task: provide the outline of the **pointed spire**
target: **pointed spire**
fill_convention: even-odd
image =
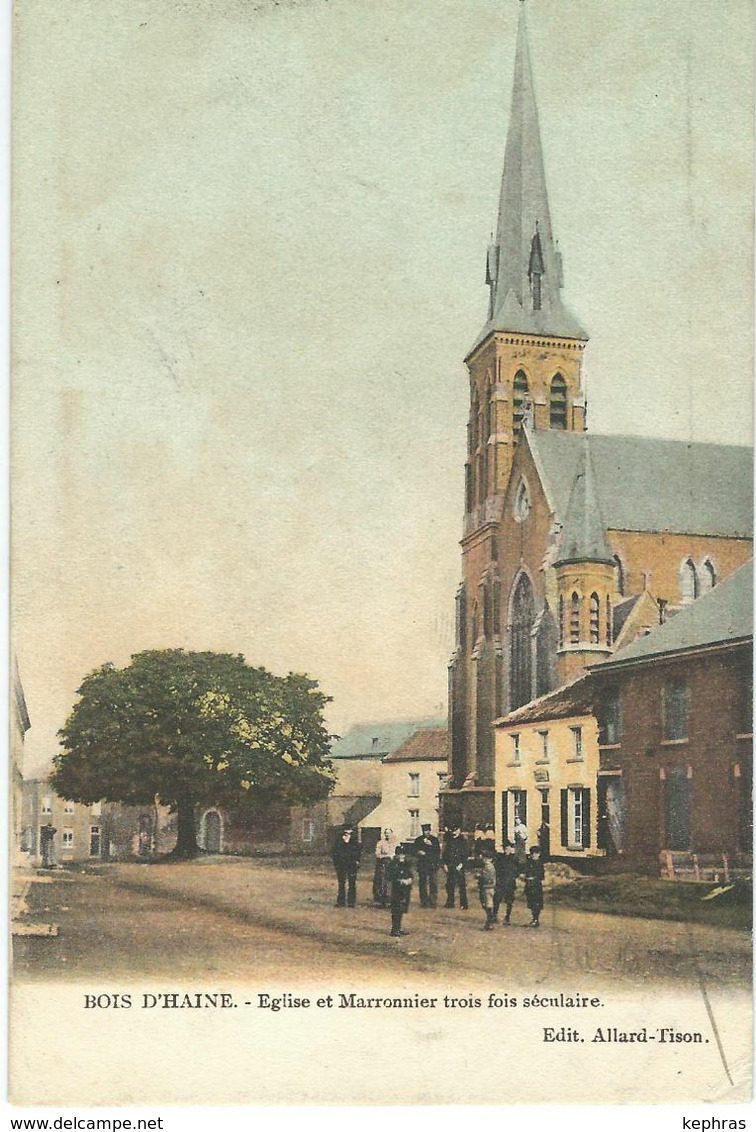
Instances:
[[[564,305],[561,298],[562,275],[561,258],[553,237],[527,32],[524,0],[520,0],[513,88],[496,234],[488,253],[487,280],[490,290],[489,319],[478,342],[493,330],[506,330],[587,339],[586,333]],[[534,261],[540,270],[533,271]]]
[[[599,502],[594,470],[589,447],[589,437],[585,434],[580,462],[572,487],[560,540],[559,550],[554,566],[580,562],[599,562],[614,565],[614,560],[607,540]]]

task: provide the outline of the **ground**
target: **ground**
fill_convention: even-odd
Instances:
[[[750,986],[751,943],[747,931],[705,925],[611,916],[568,907],[547,898],[541,929],[525,928],[530,917],[519,893],[511,927],[483,933],[483,914],[471,879],[469,911],[420,908],[415,895],[404,925],[409,934],[398,940],[389,938],[390,914],[371,905],[369,870],[361,871],[356,909],[334,908],[335,880],[326,862],[223,858],[206,858],[181,864],[109,864],[54,871],[28,890],[26,923],[56,923],[58,936],[14,938],[14,972],[20,981],[171,978],[244,980],[252,971],[257,980],[286,974],[291,977],[371,975],[404,979],[413,971],[458,984],[461,976],[511,986],[572,985],[579,975],[581,988],[610,985],[620,990],[659,982],[697,991],[701,986]]]

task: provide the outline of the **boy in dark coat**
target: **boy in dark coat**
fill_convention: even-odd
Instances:
[[[525,865],[525,892],[526,902],[532,916],[532,922],[527,926],[539,927],[539,919],[544,903],[543,889],[544,873],[544,867],[540,858],[541,854],[540,846],[533,846],[530,850]]]
[[[402,917],[409,907],[412,882],[412,871],[403,847],[399,845],[396,849],[394,858],[389,865],[390,901],[391,914],[392,918],[391,937],[397,937],[408,934],[401,930]]]
[[[356,905],[356,880],[361,854],[361,848],[354,828],[346,826],[342,829],[341,833],[337,836],[332,853],[332,858],[337,876],[338,886],[337,907],[343,907],[347,904],[350,908]]]
[[[519,871],[519,865],[514,844],[509,842],[505,844],[503,853],[497,853],[494,861],[496,873],[496,887],[494,895],[493,916],[495,923],[500,906],[503,902],[505,906],[505,915],[502,925],[507,927],[510,923],[510,918],[516,890],[516,881]]]

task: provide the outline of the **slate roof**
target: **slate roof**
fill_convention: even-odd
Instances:
[[[331,759],[373,758],[380,760],[397,750],[408,737],[417,731],[429,728],[438,728],[446,724],[445,719],[433,718],[409,720],[378,721],[354,725],[347,733],[334,744],[330,755]]]
[[[448,729],[444,728],[428,728],[416,731],[392,754],[385,758],[385,763],[392,763],[422,760],[429,760],[448,761],[450,754],[450,739]]]
[[[613,618],[613,638],[616,640],[635,606],[641,598],[641,594],[628,597],[614,605],[612,610]]]
[[[494,721],[494,726],[525,724],[545,720],[592,714],[592,688],[588,676],[584,674],[571,683],[550,692]]]
[[[750,448],[631,436],[592,435],[565,430],[524,430],[551,508],[559,522],[564,522],[573,483],[579,469],[582,449],[587,435],[602,518],[607,530],[652,531],[750,538],[753,532],[752,486],[754,456]]]
[[[500,195],[498,221],[495,242],[488,250],[487,281],[491,288],[492,300],[489,318],[475,342],[473,350],[492,332],[497,330],[558,336],[586,340],[586,333],[561,301],[562,268],[552,231],[537,110],[527,36],[525,6],[520,4],[512,97]],[[541,298],[540,309],[534,309],[530,278],[536,273],[539,279]]]
[[[714,645],[748,640],[753,635],[753,562],[749,562],[712,590],[681,610],[676,616],[625,647],[612,658],[594,667],[592,671],[599,672],[659,657]]]
[[[559,549],[554,565],[574,562],[596,562],[613,564],[612,552],[607,542],[599,504],[587,434],[583,434],[583,452],[571,491],[560,539]]]

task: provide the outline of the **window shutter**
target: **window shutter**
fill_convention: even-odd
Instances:
[[[528,797],[526,791],[520,792],[522,821],[527,827],[528,817],[528,809],[527,805]]]
[[[561,789],[561,845],[566,848],[568,844],[568,789]]]
[[[509,791],[503,791],[501,796],[502,818],[502,839],[504,846],[509,840],[509,807],[508,805]]]
[[[589,788],[584,788],[582,792],[582,807],[583,811],[582,826],[582,844],[584,848],[589,848],[591,839],[591,820],[590,797],[591,792]]]

